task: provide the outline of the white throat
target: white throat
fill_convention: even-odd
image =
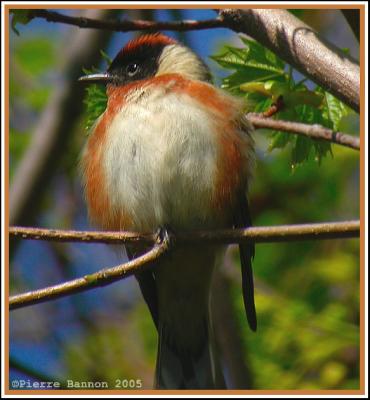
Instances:
[[[175,44],[171,45],[167,45],[163,50],[159,60],[159,67],[156,76],[173,73],[180,74],[189,79],[195,80],[208,81],[210,80],[210,74],[206,65],[200,60],[198,56],[189,49],[179,44]]]

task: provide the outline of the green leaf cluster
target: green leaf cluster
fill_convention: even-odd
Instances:
[[[318,124],[336,130],[342,119],[352,111],[336,98],[317,85],[313,90],[309,89],[305,83],[306,79],[298,81],[294,78],[293,69],[285,64],[276,54],[254,41],[241,37],[242,43],[246,46],[242,48],[236,48],[232,46],[225,46],[221,54],[210,57],[222,67],[233,71],[230,75],[223,79],[222,87],[234,94],[241,96],[245,99],[246,110],[254,112],[262,112],[268,110],[279,98],[283,98],[284,108],[276,114],[274,118],[311,124]],[[331,153],[331,146],[329,142],[313,140],[302,136],[293,135],[280,131],[273,131],[268,150],[283,148],[289,143],[292,148],[291,154],[292,168],[306,161],[313,155],[316,160],[321,162],[322,158]]]
[[[84,101],[86,108],[86,116],[85,127],[88,132],[94,124],[98,117],[105,111],[107,104],[107,97],[106,93],[105,86],[97,84],[92,84],[86,86],[86,93]],[[108,67],[112,61],[107,54],[103,51],[101,51],[101,55],[106,62]],[[89,74],[99,72],[95,67],[91,69],[83,69],[84,74]]]
[[[89,132],[91,128],[100,115],[105,111],[107,103],[107,97],[104,86],[96,84],[91,84],[86,87],[86,94],[84,99],[84,103],[86,107],[86,116],[85,127]],[[95,71],[93,70],[88,70],[84,69],[84,71],[87,75]]]

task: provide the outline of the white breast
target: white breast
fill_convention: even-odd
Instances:
[[[218,152],[212,119],[198,105],[185,95],[166,93],[161,89],[148,92],[136,92],[131,97],[131,101],[116,116],[108,132],[108,144],[104,159],[104,166],[108,187],[108,192],[113,207],[118,210],[122,208],[128,212],[134,221],[136,230],[151,230],[169,223],[172,228],[191,229],[218,225],[210,208],[216,176],[216,165]]]

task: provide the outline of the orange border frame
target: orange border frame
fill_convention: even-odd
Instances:
[[[365,395],[365,389],[365,265],[365,175],[365,87],[365,48],[364,44],[365,32],[365,4],[324,4],[297,4],[289,4],[289,8],[294,9],[359,9],[360,13],[360,104],[360,138],[361,142],[360,159],[360,283],[360,388],[356,390],[299,390],[204,390],[80,390],[15,390],[9,389],[9,324],[5,328],[5,341],[6,361],[4,375],[7,386],[4,390],[5,395],[72,395],[119,395],[123,396],[146,395],[201,395],[316,395]],[[9,46],[9,9],[18,9],[46,8],[59,9],[79,9],[94,8],[117,9],[150,9],[167,8],[172,9],[195,8],[203,9],[210,8],[210,4],[194,4],[188,5],[168,3],[159,5],[127,4],[109,4],[105,7],[101,4],[86,5],[82,4],[56,4],[40,3],[40,5],[6,4],[4,8],[5,14],[5,95],[5,150],[9,148]],[[9,291],[9,200],[8,196],[9,180],[9,152],[5,151],[5,262],[6,266],[5,271],[5,321],[9,323],[9,309],[8,305]],[[239,4],[227,3],[216,3],[213,8],[286,8],[282,5],[250,4],[243,7]]]

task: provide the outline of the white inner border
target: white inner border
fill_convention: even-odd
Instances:
[[[365,263],[364,267],[365,289],[364,319],[365,327],[364,347],[365,351],[365,395],[315,395],[318,398],[367,398],[368,392],[368,380],[367,376],[368,366],[368,273],[366,265],[368,265],[368,224],[367,220],[368,214],[368,147],[366,142],[368,134],[368,84],[368,5],[367,1],[341,2],[317,2],[293,1],[283,2],[279,1],[269,2],[262,1],[258,2],[251,2],[231,1],[230,5],[243,5],[247,6],[252,4],[271,5],[282,5],[286,6],[302,4],[308,7],[312,5],[330,5],[337,4],[339,8],[344,5],[365,5],[365,57],[364,61],[365,79],[365,122],[361,146],[365,148],[364,154],[365,160],[365,183],[364,187],[365,197],[365,211],[364,215],[365,225],[365,232],[361,233],[365,235]],[[4,5],[43,5],[43,3],[29,1],[21,2],[3,1],[1,5],[1,118],[1,229],[1,287],[2,291],[1,304],[1,347],[2,351],[1,364],[1,395],[5,398],[13,397],[26,398],[33,398],[37,395],[21,395],[11,396],[4,393],[5,378],[4,374],[5,364],[4,348],[5,332],[5,302],[4,298],[5,286],[4,272],[5,266],[5,248],[4,235],[5,227],[4,223],[5,217],[5,151],[9,150],[5,148],[5,90],[4,86],[5,78],[5,43],[4,32],[5,26]],[[162,1],[154,2],[143,1],[121,2],[110,2],[92,1],[88,2],[60,1],[49,1],[45,4],[66,5],[78,5],[85,6],[89,4],[106,6],[129,5],[172,5],[196,6],[203,5],[218,5],[217,2],[210,2],[180,1],[171,3]],[[83,398],[91,398],[110,397],[114,398],[133,397],[142,398],[155,397],[163,397],[184,398],[193,397],[216,398],[241,398],[256,397],[257,395],[155,395],[79,395],[74,394],[68,395],[55,395],[51,397],[60,398],[76,397]],[[257,397],[266,398],[282,398],[293,397],[310,398],[314,395],[299,395],[295,394],[289,395],[261,395]],[[227,1],[220,1],[220,5],[227,5]],[[52,396],[41,396],[45,398]]]

